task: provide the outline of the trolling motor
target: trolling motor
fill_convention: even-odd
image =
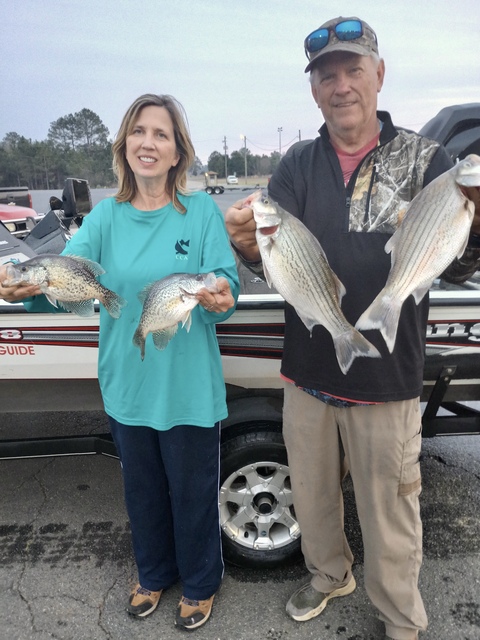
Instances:
[[[71,238],[70,228],[73,221],[79,228],[83,221],[84,216],[88,214],[92,208],[91,195],[87,180],[69,178],[65,180],[65,185],[62,195],[62,199],[52,195],[49,200],[50,210],[33,228],[25,239],[25,243],[31,247],[38,254],[51,253],[60,254],[63,250],[67,241]]]
[[[87,180],[69,178],[66,179],[61,201],[54,197],[50,198],[50,205],[52,210],[58,210],[52,206],[52,199],[56,208],[60,202],[61,206],[59,207],[63,212],[64,222],[69,229],[72,221],[80,228],[84,217],[91,211],[92,207],[91,193]]]

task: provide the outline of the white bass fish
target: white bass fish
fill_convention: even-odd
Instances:
[[[354,359],[359,356],[380,357],[378,350],[347,321],[340,307],[341,300],[345,292],[345,288],[330,267],[325,254],[319,242],[301,221],[286,211],[268,197],[264,196],[258,191],[248,198],[246,205],[252,207],[257,228],[256,237],[262,260],[266,280],[269,286],[274,287],[294,308],[300,318],[311,333],[315,325],[323,325],[332,336],[338,363],[342,372],[346,374]]]
[[[65,309],[81,316],[94,316],[94,299],[98,299],[114,319],[120,317],[121,310],[127,303],[123,298],[97,281],[96,276],[106,273],[99,263],[81,257],[70,255],[42,254],[21,263],[7,265],[7,280],[3,283],[8,286],[23,282],[33,285],[38,285],[51,304],[57,307],[57,302]]]
[[[464,254],[474,214],[474,204],[462,193],[461,186],[480,186],[480,156],[471,154],[428,184],[410,203],[398,228],[385,245],[385,251],[391,254],[391,268],[385,286],[358,320],[356,326],[359,330],[380,329],[390,352],[394,349],[399,319],[403,303],[412,294],[417,305],[426,294],[434,281],[453,261]]]
[[[142,314],[133,338],[134,345],[140,348],[142,361],[145,355],[145,342],[148,335],[151,332],[156,349],[161,350],[165,349],[171,339],[175,336],[180,322],[189,332],[191,325],[191,311],[199,303],[195,295],[200,289],[205,288],[214,293],[218,291],[215,274],[211,272],[206,274],[198,274],[178,273],[167,276],[147,286],[139,293],[138,298],[143,304]]]

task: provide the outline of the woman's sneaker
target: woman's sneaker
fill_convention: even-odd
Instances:
[[[133,590],[129,598],[128,604],[126,609],[129,614],[136,617],[145,617],[154,612],[158,605],[163,590],[157,591],[151,591],[142,587],[138,583]]]
[[[183,595],[178,605],[175,624],[177,626],[186,630],[192,630],[197,628],[206,623],[210,616],[213,604],[214,595],[206,600],[193,600],[186,598]]]

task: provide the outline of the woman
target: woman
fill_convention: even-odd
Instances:
[[[186,171],[195,157],[181,105],[170,96],[144,95],[139,97],[127,111],[113,146],[114,168],[120,185],[117,195],[100,202],[85,219],[83,224],[66,246],[64,253],[82,256],[100,263],[106,272],[99,280],[128,301],[119,319],[113,319],[101,306],[98,375],[104,404],[123,469],[126,506],[131,524],[133,546],[139,577],[128,601],[127,612],[142,618],[155,611],[163,591],[180,579],[184,590],[176,614],[176,626],[194,630],[207,621],[223,574],[218,508],[220,421],[227,416],[225,391],[215,325],[232,314],[239,289],[238,276],[221,212],[205,192],[186,193]],[[148,284],[174,272],[205,273],[212,271],[216,274],[220,292],[212,293],[203,288],[197,295],[200,304],[193,310],[191,330],[180,329],[164,351],[156,350],[151,339],[147,341],[144,361],[132,339],[143,308],[137,294]],[[35,286],[0,287],[0,296],[11,302],[22,300],[31,311],[53,310]],[[0,283],[5,279],[5,267],[0,267]]]

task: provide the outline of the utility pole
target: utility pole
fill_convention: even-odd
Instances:
[[[226,136],[224,136],[223,141],[224,154],[225,166],[225,180],[227,177],[227,152],[228,148],[226,143],[227,141]]]
[[[242,133],[241,137],[244,141],[244,151],[245,171],[245,184],[247,184],[247,140],[246,135],[243,135]]]
[[[281,134],[283,130],[282,126],[281,128],[280,126],[277,130],[279,134],[279,153],[281,157],[281,146],[282,148],[281,141]]]

